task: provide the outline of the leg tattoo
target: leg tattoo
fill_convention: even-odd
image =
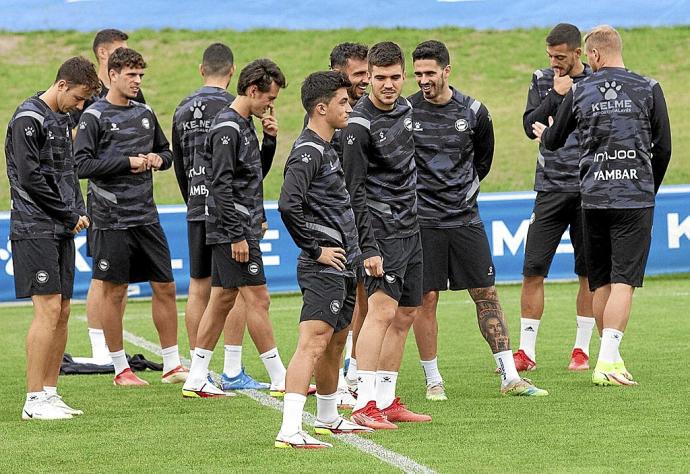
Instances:
[[[468,289],[469,293],[476,305],[478,323],[483,336],[491,348],[493,354],[500,352],[510,350],[510,341],[508,331],[503,312],[498,299],[496,288],[492,286],[487,288],[482,288]]]

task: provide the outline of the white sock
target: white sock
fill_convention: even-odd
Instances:
[[[284,387],[285,381],[286,370],[280,356],[277,348],[273,348],[266,352],[259,355],[268,373],[273,387],[280,388]]]
[[[345,359],[351,359],[352,349],[353,336],[353,332],[349,331],[346,339],[345,348]]]
[[[25,405],[31,405],[45,400],[46,399],[46,395],[44,391],[41,391],[37,392],[28,392],[26,395],[26,400]]]
[[[92,358],[99,359],[104,359],[108,357],[109,352],[104,335],[103,329],[88,328],[88,332],[91,345],[92,353]]]
[[[581,316],[577,315],[576,320],[577,327],[576,338],[574,349],[579,348],[586,354],[589,356],[589,349],[592,332],[596,322],[593,317]]]
[[[358,394],[357,401],[353,409],[355,411],[362,408],[370,401],[375,400],[376,396],[376,372],[363,370],[358,370],[358,378],[357,382],[358,386]]]
[[[398,372],[384,371],[376,371],[376,404],[378,409],[382,410],[390,406],[393,402],[395,398],[395,395]]]
[[[520,378],[516,369],[511,349],[493,354],[498,368],[500,369],[502,386],[504,386]]]
[[[208,368],[214,351],[200,348],[196,348],[192,361],[189,374],[184,386],[186,389],[199,389],[206,381],[208,374]]]
[[[339,371],[338,385],[338,389],[342,389],[346,390],[347,388],[347,384],[345,380],[343,368],[342,367]]]
[[[520,344],[519,349],[524,351],[529,358],[533,361],[536,361],[536,341],[539,328],[540,320],[521,317],[521,323]]]
[[[609,363],[616,363],[619,356],[619,347],[623,337],[623,332],[610,328],[604,328],[602,332],[602,337],[600,350],[598,360],[598,362]]]
[[[317,408],[316,417],[318,421],[325,423],[330,423],[338,419],[339,415],[337,408],[337,392],[327,395],[316,394],[317,402]]]
[[[426,381],[427,386],[432,385],[443,383],[442,377],[438,368],[437,357],[433,359],[428,361],[420,360],[420,363],[423,369],[425,375]]]
[[[194,348],[190,348],[190,352],[189,350],[190,356],[190,364],[192,359],[193,361],[194,355],[195,348],[194,350]]]
[[[240,374],[242,367],[242,346],[228,345],[224,345],[224,366],[223,373],[227,376],[231,378],[238,376]]]
[[[358,379],[358,376],[357,363],[356,359],[351,357],[350,361],[346,375],[346,379],[352,384],[356,383]]]
[[[296,393],[286,393],[284,397],[283,418],[280,433],[287,436],[293,435],[302,430],[302,417],[304,405],[306,401],[306,396]]]
[[[114,370],[116,375],[120,374],[123,371],[130,367],[126,357],[125,350],[123,349],[116,352],[110,352],[109,354],[113,362]]]
[[[44,385],[43,390],[48,397],[52,396],[53,395],[57,395],[57,387],[49,386],[45,386]]]
[[[163,373],[165,374],[170,371],[181,365],[178,345],[174,345],[162,349],[161,353],[163,358]]]

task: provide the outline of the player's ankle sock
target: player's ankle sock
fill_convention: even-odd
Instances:
[[[337,392],[327,395],[322,395],[317,392],[316,395],[317,403],[316,420],[326,423],[330,423],[338,419],[339,415],[337,407]]]
[[[161,353],[163,358],[163,373],[165,374],[170,371],[181,365],[178,345],[174,345],[162,349]]]
[[[619,349],[616,354],[616,363],[622,363],[624,362],[620,354],[620,353]]]
[[[227,376],[231,378],[238,376],[240,374],[242,367],[242,346],[230,345],[224,345],[224,366],[223,373]]]
[[[426,381],[426,386],[438,384],[444,382],[438,368],[437,357],[434,358],[434,359],[426,361],[420,359],[420,363],[423,369]]]
[[[600,350],[598,359],[598,363],[600,362],[610,364],[616,363],[619,355],[619,347],[623,337],[623,332],[612,328],[604,328],[602,332],[602,337]]]
[[[277,347],[275,347],[261,354],[260,357],[269,375],[272,387],[283,387],[285,383],[286,370],[278,351]]]
[[[382,410],[388,407],[393,403],[395,396],[398,372],[386,371],[376,371],[376,400],[377,408]]]
[[[589,348],[592,334],[595,324],[595,320],[593,317],[585,316],[581,316],[577,315],[576,320],[577,326],[576,339],[574,347],[580,349],[589,356]]]
[[[375,400],[376,394],[375,388],[376,382],[376,371],[358,370],[358,393],[356,405],[354,406],[353,411],[361,409],[371,400]]]
[[[348,330],[348,334],[346,339],[345,348],[345,359],[351,359],[352,352],[353,336],[353,332]]]
[[[30,406],[34,404],[42,401],[46,399],[46,395],[44,391],[41,391],[37,392],[27,392],[26,397],[25,406]]]
[[[184,388],[193,389],[199,389],[206,381],[208,374],[208,368],[213,354],[213,350],[208,350],[197,347],[193,356],[189,374],[187,380],[184,385]]]
[[[511,350],[508,350],[493,354],[498,368],[500,369],[502,386],[504,386],[520,378],[517,371]]]
[[[284,397],[283,418],[280,433],[287,436],[292,435],[302,430],[302,420],[303,410],[306,400],[306,396],[296,393],[286,393]]]
[[[190,364],[192,359],[193,361],[194,355],[194,350],[195,350],[194,348],[190,348]]]
[[[533,361],[536,361],[536,343],[540,320],[521,317],[521,324],[520,345],[519,349],[524,351],[527,356]]]
[[[357,362],[355,358],[350,358],[350,361],[346,375],[346,380],[351,384],[357,383],[358,377]]]
[[[47,396],[57,395],[57,387],[51,386],[45,386],[44,385],[43,390]]]
[[[113,362],[114,370],[116,376],[126,369],[130,367],[126,357],[125,349],[122,350],[114,352],[110,352],[109,354]]]
[[[340,368],[339,371],[338,385],[338,389],[347,389],[347,384],[345,380],[343,368]]]
[[[92,353],[92,358],[97,359],[103,359],[108,357],[109,352],[104,335],[103,329],[88,328],[88,332],[91,345]]]

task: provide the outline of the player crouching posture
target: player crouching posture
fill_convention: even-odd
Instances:
[[[354,308],[356,283],[354,267],[361,255],[355,221],[339,158],[330,141],[336,128],[345,129],[351,109],[347,96],[348,79],[339,71],[313,73],[304,80],[301,91],[302,102],[309,116],[308,124],[295,143],[286,164],[279,204],[282,219],[296,244],[302,249],[297,268],[298,280],[303,296],[298,345],[287,369],[283,422],[275,442],[275,447],[316,448],[333,447],[328,443],[319,441],[302,430],[302,414],[311,375],[315,374],[317,389],[317,418],[314,431],[320,434],[370,432],[374,430],[343,419],[337,411],[337,390],[339,363]]]

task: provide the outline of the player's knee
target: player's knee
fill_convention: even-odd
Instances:
[[[470,295],[475,302],[480,301],[487,301],[491,302],[498,303],[498,298],[497,291],[495,285],[490,287],[469,289],[468,291]]]
[[[176,295],[176,288],[174,282],[152,282],[151,285],[154,295],[159,298],[168,299],[175,299]]]

